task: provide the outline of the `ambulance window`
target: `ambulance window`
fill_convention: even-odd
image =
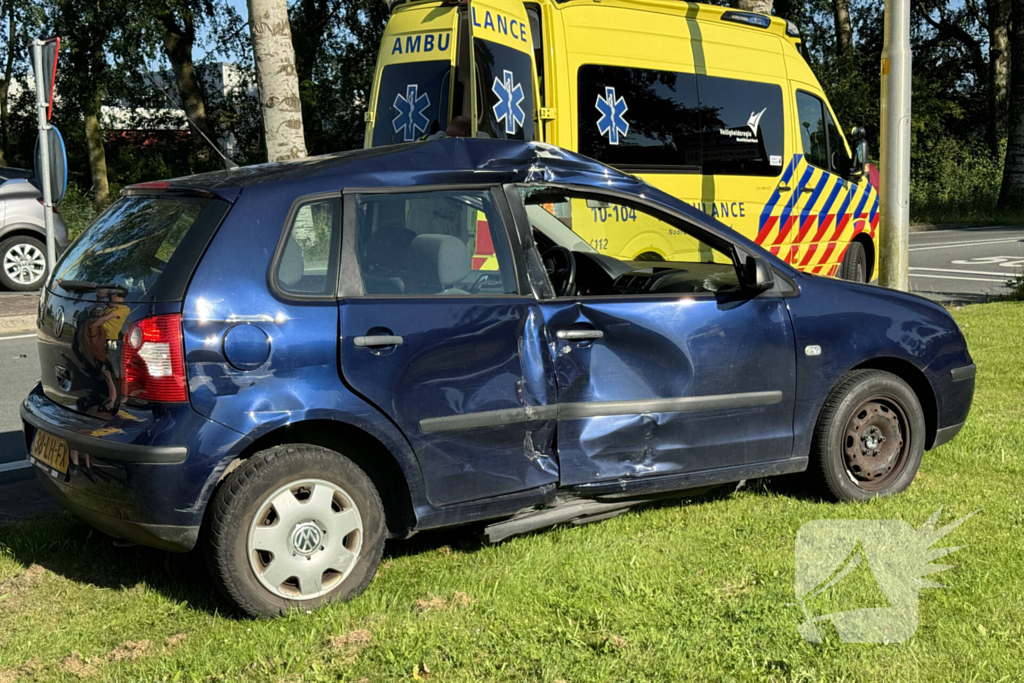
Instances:
[[[827,146],[827,136],[823,104],[820,99],[808,93],[798,92],[796,96],[800,134],[804,155],[807,162],[824,170],[829,170]]]
[[[437,60],[389,65],[383,69],[378,90],[376,121],[373,134],[372,147],[415,141],[446,128],[448,121],[449,96],[451,69],[449,60]]]
[[[781,173],[784,156],[784,112],[781,86],[773,84],[697,75],[697,81],[702,127],[701,143],[704,175],[776,176]]]
[[[682,172],[700,172],[700,126],[695,76],[691,74],[598,65],[583,65],[578,73],[579,152],[616,167],[635,170]]]
[[[827,121],[830,169],[834,173],[843,177],[848,176],[851,168],[852,162],[848,155],[841,135],[837,126],[830,113],[826,110],[825,114]]]

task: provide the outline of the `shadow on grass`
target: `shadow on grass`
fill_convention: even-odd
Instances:
[[[247,618],[217,591],[207,571],[201,549],[179,554],[119,542],[67,513],[51,513],[28,521],[0,524],[0,552],[6,553],[25,568],[36,565],[74,582],[117,591],[126,591],[143,584],[173,601],[207,613],[236,618]],[[482,538],[484,523],[420,533],[407,540],[387,542],[383,559],[392,559],[432,552],[447,546],[453,553],[475,553],[488,545]],[[698,496],[665,498],[641,503],[627,510],[641,513],[659,508],[712,503],[729,497],[735,489],[735,484],[717,488]],[[755,492],[777,492],[793,496],[793,483],[778,480],[759,480],[748,485],[748,489]],[[548,533],[552,526],[527,533],[521,536]]]
[[[201,553],[196,551],[179,554],[133,545],[125,545],[98,531],[68,513],[51,513],[29,521],[0,524],[0,550],[26,568],[38,565],[55,574],[75,582],[118,591],[126,591],[143,583],[172,600],[211,614],[235,615],[232,606],[220,596],[207,574]]]

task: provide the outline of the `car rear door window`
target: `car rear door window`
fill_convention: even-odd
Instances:
[[[340,252],[340,232],[341,214],[339,197],[334,196],[304,201],[293,210],[285,239],[276,262],[275,283],[282,292],[300,297],[333,295],[337,283],[336,273],[337,263]]]
[[[505,231],[490,191],[485,189],[406,193],[370,194],[356,197],[356,253],[364,295],[462,295],[511,294],[517,291],[514,267]]]

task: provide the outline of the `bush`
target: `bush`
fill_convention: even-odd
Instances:
[[[1024,222],[1024,216],[1010,216],[999,213],[996,208],[1002,179],[1004,150],[996,157],[984,146],[963,144],[952,138],[948,137],[937,140],[927,150],[917,151],[911,182],[911,218],[914,223],[970,222],[979,221],[1000,223]]]
[[[86,192],[81,186],[73,182],[69,182],[67,190],[59,208],[61,217],[68,230],[70,240],[74,240],[95,220],[102,211],[97,208],[90,193]],[[110,194],[112,200],[117,198],[120,188],[111,185]]]

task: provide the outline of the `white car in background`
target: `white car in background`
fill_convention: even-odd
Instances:
[[[0,167],[0,288],[17,291],[30,291],[40,289],[45,281],[47,275],[44,220],[41,192],[31,181],[33,172],[22,169]],[[68,244],[68,232],[60,216],[55,211],[54,224],[57,256],[64,252]]]

